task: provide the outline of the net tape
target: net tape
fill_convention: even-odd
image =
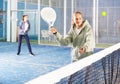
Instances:
[[[66,66],[51,72],[45,75],[39,77],[27,82],[27,83],[24,84],[41,84],[39,83],[48,84],[120,84],[120,47],[120,43],[119,43],[115,45],[105,49],[99,52],[82,59],[81,60],[70,64]]]

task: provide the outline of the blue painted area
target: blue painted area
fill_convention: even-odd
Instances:
[[[95,48],[94,51],[94,53],[96,53],[104,49],[102,48]]]
[[[3,24],[0,23],[0,39],[3,35],[3,31],[2,33],[3,29]],[[0,17],[0,19],[1,19],[1,18]]]
[[[37,55],[34,57],[30,56],[28,52],[27,46],[26,44],[22,44],[22,50],[20,56],[18,56],[16,55],[17,51],[17,43],[0,42],[0,83],[3,84],[23,84],[23,83],[40,76],[57,69],[70,63],[71,61],[70,52],[70,48],[62,46],[49,46],[43,45],[31,44],[33,52]],[[95,53],[96,52],[100,51],[100,49],[95,49]]]
[[[27,3],[26,6],[27,9],[37,9],[39,7],[34,3]]]
[[[1,22],[3,20],[3,16],[1,15],[0,14],[0,39],[3,35],[3,24]],[[0,10],[2,13],[3,9],[3,0],[0,0]]]
[[[39,76],[47,73],[54,70],[59,68],[70,63],[70,56],[69,52],[70,52],[69,48],[65,47],[56,47],[52,46],[38,45],[31,45],[33,50],[33,51],[36,55],[35,57],[31,57],[28,52],[28,50],[26,44],[23,44],[22,47],[21,55],[19,56],[16,55],[17,51],[17,43],[0,43],[0,83],[5,84],[23,84],[23,83],[35,78]]]
[[[19,10],[20,9],[24,9],[24,3],[22,2],[18,2],[18,6],[17,9]]]
[[[104,0],[99,0],[99,6],[102,7],[114,7],[112,6],[116,7],[120,7],[119,2],[120,4],[120,1],[118,0],[114,0],[116,1],[111,0],[105,1],[107,0],[102,1]]]
[[[3,0],[0,0],[0,9],[3,9]]]

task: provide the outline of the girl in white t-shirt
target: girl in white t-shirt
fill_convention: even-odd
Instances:
[[[17,55],[19,55],[21,51],[22,38],[24,37],[26,41],[30,55],[35,56],[32,52],[32,51],[29,39],[28,32],[30,28],[30,24],[28,20],[28,16],[27,15],[23,15],[22,17],[22,21],[19,23],[18,32],[18,50]]]

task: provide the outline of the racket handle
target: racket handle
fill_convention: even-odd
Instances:
[[[50,28],[53,28],[55,26],[50,26]]]

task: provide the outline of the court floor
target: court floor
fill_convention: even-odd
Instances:
[[[70,49],[69,47],[59,46],[52,46],[42,45],[32,44],[32,49],[36,56],[34,57],[29,55],[26,43],[22,44],[21,50],[22,48],[21,54],[18,56],[16,55],[17,51],[17,43],[1,42],[0,43],[0,84],[22,84],[30,80],[40,76],[57,69],[70,63],[71,60],[70,55]],[[95,49],[95,52],[97,52],[101,49]]]

